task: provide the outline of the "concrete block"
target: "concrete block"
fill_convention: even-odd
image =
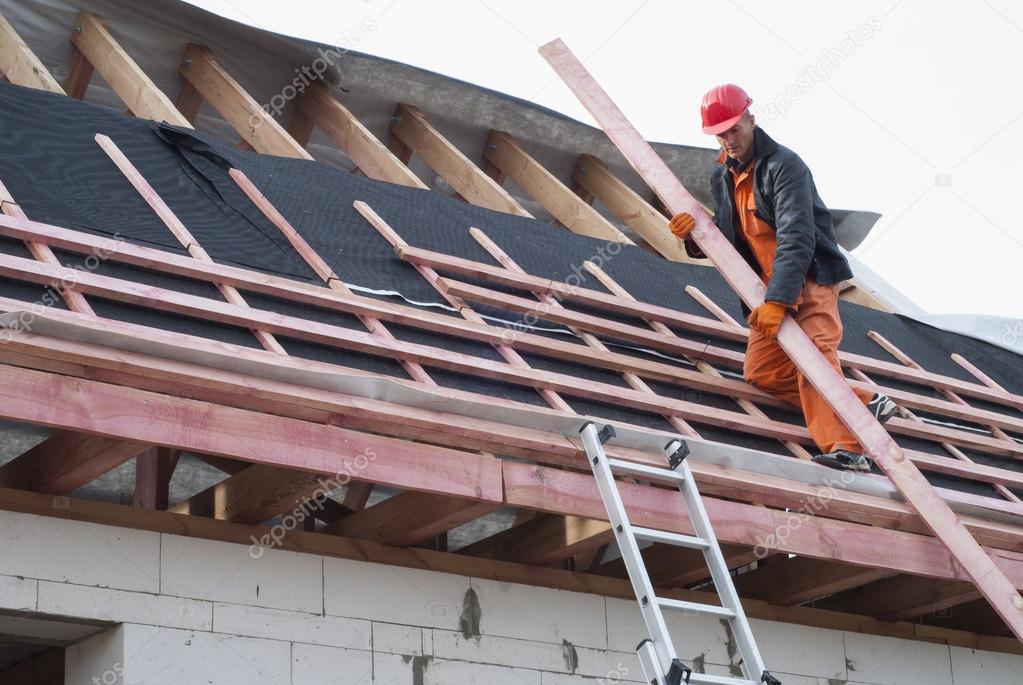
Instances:
[[[117,622],[124,622],[198,630],[210,630],[212,625],[212,603],[197,600],[153,594],[84,586],[46,581],[39,581],[39,612],[57,616]]]
[[[844,637],[849,679],[879,685],[952,685],[952,670],[949,646],[918,641],[845,632]],[[974,681],[988,685],[988,681]]]
[[[0,557],[0,574],[146,592],[159,592],[159,534],[131,529],[0,510],[0,548],[5,552]],[[66,498],[54,497],[54,507],[66,506]]]
[[[317,614],[322,612],[322,562],[319,556],[275,549],[264,549],[258,558],[251,555],[249,546],[166,534],[162,536],[161,575],[161,592],[167,594],[230,603],[281,609]]]
[[[202,683],[206,685],[291,685],[291,642],[248,638],[212,633],[125,624],[124,629],[124,685],[179,685],[183,683]]]
[[[348,685],[369,685],[373,682],[373,661],[371,652],[365,651],[296,643],[292,651],[292,685],[337,685],[341,683]]]
[[[122,685],[123,681],[125,659],[124,648],[125,626],[117,626],[68,646],[65,650],[65,685]]]
[[[726,665],[731,663],[729,652],[729,636],[723,622],[716,618],[699,615],[684,615],[678,612],[666,612],[665,619],[679,655],[683,660]],[[607,608],[608,649],[632,654],[640,641],[648,637],[637,601],[607,597]]]
[[[459,629],[460,621],[470,584],[468,578],[456,575],[334,558],[325,558],[323,572],[325,612],[330,615],[370,619],[380,622],[451,629]]]
[[[617,674],[620,678],[623,673],[638,673],[638,664],[634,654],[574,646],[570,643],[559,644],[485,635],[467,639],[459,632],[433,630],[433,655],[440,659],[464,661],[596,677],[612,677]]]
[[[257,637],[320,645],[366,650],[371,650],[371,625],[369,621],[281,610],[230,604],[216,603],[213,609],[213,631],[249,637]]]
[[[0,609],[15,611],[32,611],[36,609],[38,586],[38,581],[30,578],[22,578],[10,576],[0,576]]]
[[[480,629],[486,635],[512,637],[559,644],[566,640],[574,645],[602,649],[608,648],[604,598],[596,595],[473,578],[472,586],[478,597],[481,612]]]
[[[951,663],[954,685],[966,685],[980,683],[984,685],[1018,685],[1023,682],[1023,656],[1011,654],[977,650],[952,646],[950,650]]]
[[[464,662],[441,660],[429,657],[417,657],[382,654],[374,654],[374,685],[446,685],[489,685],[509,683],[516,685],[541,685],[541,673],[538,671]]]
[[[424,632],[428,632],[419,627],[377,622],[372,622],[372,652],[419,656],[424,655]]]
[[[846,655],[842,631],[757,619],[750,619],[752,630],[768,670],[827,679],[843,680],[851,676],[846,671]],[[738,663],[738,655],[734,661]]]
[[[597,678],[586,676],[547,672],[541,672],[541,685],[623,685],[635,683],[642,683],[642,674],[637,671],[633,676],[641,680],[634,680],[627,674],[613,673],[603,677]]]

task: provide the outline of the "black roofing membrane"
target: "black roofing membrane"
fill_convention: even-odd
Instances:
[[[540,222],[484,209],[428,191],[379,182],[314,162],[254,154],[195,132],[141,120],[78,100],[0,83],[0,176],[30,219],[183,253],[182,247],[93,140],[97,131],[109,135],[174,211],[214,260],[319,285],[323,283],[280,233],[243,195],[227,172],[230,167],[241,168],[341,278],[360,294],[397,301],[393,295],[363,292],[360,288],[399,292],[413,302],[447,303],[412,266],[398,259],[391,245],[353,208],[353,201],[365,201],[411,245],[489,264],[498,265],[468,233],[470,226],[480,228],[529,274],[607,292],[581,265],[593,259],[637,300],[712,318],[683,288],[692,283],[738,321],[743,318],[737,297],[713,268],[671,262],[637,248],[579,236]],[[978,341],[851,303],[841,302],[845,333],[840,349],[897,364],[896,360],[865,335],[870,329],[884,335],[926,369],[971,382],[976,380],[948,357],[958,351],[1011,391],[1023,394],[1023,369],[1018,355]],[[89,297],[100,315],[257,348],[251,331]],[[375,356],[282,338],[288,353],[402,378],[408,377],[398,363]],[[428,367],[428,372],[439,384],[543,406],[535,389]],[[212,285],[104,261],[97,272],[223,301]],[[247,292],[243,294],[252,306],[365,331],[355,316]],[[395,337],[491,360],[502,360],[490,345],[390,324]],[[667,430],[672,427],[656,414],[568,397],[578,411]],[[625,384],[617,373],[530,354],[527,360],[537,367],[621,387]],[[778,441],[699,425],[704,436],[776,453],[786,453]],[[667,384],[656,384],[666,395],[739,411],[733,400]],[[44,288],[0,278],[0,295],[33,301],[43,296]],[[640,319],[566,301],[567,308],[641,326]],[[678,329],[680,338],[742,351],[742,344]],[[473,304],[479,313],[521,323],[523,314]],[[929,396],[941,397],[932,387],[879,378],[875,380]],[[21,242],[0,239],[0,252],[30,257]],[[799,421],[797,412],[763,406],[770,417]],[[941,453],[935,442],[898,440],[930,453]],[[1019,411],[970,399],[970,403],[1014,416]],[[612,351],[675,363],[613,344]],[[487,288],[531,298],[528,292],[485,284]],[[570,336],[539,330],[535,334],[579,342]],[[457,317],[456,313],[432,307],[430,311]],[[554,328],[559,325],[538,321],[536,326]],[[1017,461],[1002,464],[1022,471]]]

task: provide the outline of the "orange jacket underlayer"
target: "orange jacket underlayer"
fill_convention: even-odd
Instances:
[[[751,329],[744,366],[744,375],[747,382],[802,410],[809,431],[821,452],[843,449],[863,453],[861,445],[777,343],[768,339],[758,331]],[[837,349],[844,333],[838,307],[839,285],[824,286],[808,279],[797,301],[792,316],[833,367],[842,375]],[[732,169],[735,206],[741,229],[753,255],[760,267],[765,284],[770,280],[777,243],[776,233],[770,225],[756,216],[755,195],[753,189],[755,159],[742,170]],[[874,394],[865,390],[854,389],[865,405]]]

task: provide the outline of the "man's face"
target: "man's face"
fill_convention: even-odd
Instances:
[[[752,114],[747,114],[728,130],[715,136],[728,157],[744,163],[753,154],[755,121]]]

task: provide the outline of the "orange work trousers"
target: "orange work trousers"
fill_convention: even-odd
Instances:
[[[758,331],[751,328],[744,366],[744,376],[747,382],[802,410],[808,430],[822,452],[844,449],[859,453],[864,453],[859,442],[776,342],[768,339]],[[824,286],[808,279],[797,304],[799,308],[791,315],[835,369],[842,373],[838,358],[838,347],[842,338],[843,328],[838,309],[839,285]],[[872,399],[873,393],[860,389],[853,389],[865,405]]]

